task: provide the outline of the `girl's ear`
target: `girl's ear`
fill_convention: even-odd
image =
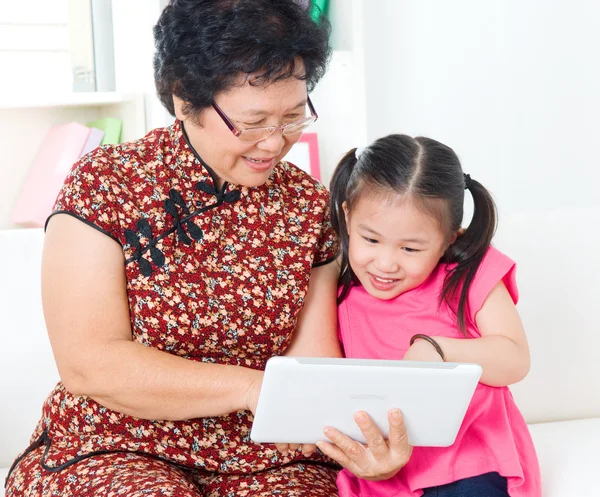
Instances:
[[[464,228],[461,227],[456,233],[452,233],[448,238],[447,241],[446,250],[452,245],[456,242],[457,238],[461,236],[464,232]]]
[[[346,228],[349,233],[349,212],[348,208],[347,203],[345,200],[342,204],[342,208],[344,212],[344,215],[346,227]]]

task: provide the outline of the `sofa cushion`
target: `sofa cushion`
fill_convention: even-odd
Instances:
[[[4,483],[8,472],[8,468],[1,468],[0,466],[0,497],[4,497],[5,494],[4,489]]]
[[[600,457],[598,452],[600,445],[600,418],[535,424],[529,426],[539,459],[542,472],[542,479],[543,497],[600,497],[600,480],[598,476]]]
[[[530,374],[520,383],[511,388],[517,403],[528,423],[600,417],[600,396],[592,392],[600,392],[600,362],[597,357],[600,346],[600,313],[596,311],[600,297],[600,229],[600,207],[588,208],[532,211],[504,217],[500,216],[498,233],[494,241],[496,247],[503,251],[517,263],[516,277],[520,292],[519,309],[530,345],[532,362]]]
[[[0,230],[0,258],[3,262],[0,277],[0,385],[2,393],[2,407],[0,411],[0,467],[10,466],[15,457],[29,445],[29,439],[41,414],[42,403],[59,379],[47,334],[42,311],[41,297],[40,270],[43,241],[43,231],[36,229],[19,230]]]

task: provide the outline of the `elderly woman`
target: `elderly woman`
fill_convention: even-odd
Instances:
[[[281,160],[317,116],[308,94],[325,71],[329,53],[327,23],[315,24],[300,5],[291,0],[172,0],[156,24],[155,80],[160,100],[177,119],[171,127],[155,130],[136,142],[98,148],[73,165],[47,224],[43,261],[43,304],[48,330],[61,380],[48,397],[30,446],[15,462],[7,482],[6,496],[130,496],[337,495],[335,480],[338,467],[312,446],[294,447],[254,444],[248,437],[267,359],[275,355],[339,356],[335,317],[337,243],[330,225],[327,189],[301,170]],[[342,448],[370,463],[341,433],[335,441]]]

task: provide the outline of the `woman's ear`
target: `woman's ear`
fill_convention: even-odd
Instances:
[[[183,121],[187,118],[187,115],[185,114],[183,110],[185,105],[185,102],[181,99],[175,95],[172,95],[173,102],[174,106],[175,115],[178,120]]]

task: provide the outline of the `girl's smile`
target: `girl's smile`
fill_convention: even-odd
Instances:
[[[390,202],[389,197],[366,195],[359,199],[350,212],[344,207],[349,234],[349,262],[355,275],[368,293],[377,298],[386,300],[394,298],[421,285],[429,276],[436,267],[447,246],[446,237],[436,219],[419,209],[411,199],[403,196]]]

